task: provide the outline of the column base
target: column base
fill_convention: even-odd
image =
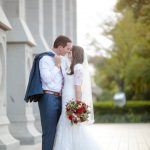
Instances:
[[[42,132],[41,123],[40,114],[39,110],[38,103],[33,103],[33,114],[35,119],[34,124],[37,130],[41,133]]]
[[[19,142],[13,142],[15,143],[11,143],[7,144],[9,143],[4,143],[1,145],[0,146],[0,150],[19,150],[20,149]],[[1,142],[1,141],[0,140],[0,142]]]
[[[41,123],[40,119],[36,119],[35,122],[35,126],[37,130],[41,133],[42,133]]]
[[[25,125],[25,122],[21,123],[21,122],[17,123],[11,123],[10,131],[15,138],[19,140],[20,140],[20,144],[23,145],[33,145],[41,142],[41,135],[36,129],[33,123],[34,122],[27,122]]]
[[[8,129],[8,126],[9,122],[7,118],[6,117],[2,117],[3,122],[0,122],[0,150],[19,150],[20,148],[20,142],[13,137],[10,133]]]

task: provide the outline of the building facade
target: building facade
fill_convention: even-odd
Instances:
[[[76,14],[76,0],[0,0],[0,150],[19,150],[21,145],[33,145],[37,143],[41,142],[41,132],[39,111],[36,103],[25,103],[24,98],[26,88],[28,80],[29,74],[35,54],[42,52],[47,51],[51,48],[54,40],[57,36],[62,34],[68,36],[72,39],[73,43],[76,43],[77,39]]]

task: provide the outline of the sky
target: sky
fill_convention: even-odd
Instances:
[[[117,0],[77,0],[77,44],[81,45],[82,47],[87,48],[88,44],[86,37],[86,34],[88,34],[92,37],[96,38],[99,42],[102,47],[107,48],[111,46],[112,44],[112,42],[107,38],[102,35],[103,27],[102,29],[102,24],[106,21],[108,21],[114,18],[115,17],[115,13],[113,11],[115,5]],[[88,54],[91,55],[95,55],[95,52],[91,51],[89,51]],[[99,28],[98,26],[99,24]]]

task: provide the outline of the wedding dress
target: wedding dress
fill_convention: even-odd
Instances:
[[[53,150],[101,150],[97,143],[94,141],[89,131],[88,130],[89,127],[86,126],[90,126],[84,123],[80,123],[72,125],[70,121],[66,116],[66,112],[65,107],[66,109],[66,103],[70,101],[71,100],[75,100],[75,89],[74,85],[79,85],[81,84],[84,77],[83,71],[84,69],[82,64],[76,64],[74,68],[74,75],[66,75],[64,81],[64,87],[62,93],[62,111],[57,127],[57,131],[56,133],[54,146]]]

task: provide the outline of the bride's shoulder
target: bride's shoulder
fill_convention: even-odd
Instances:
[[[83,68],[83,64],[77,64],[73,67],[76,69],[82,69]]]
[[[83,64],[78,64],[80,63],[76,64],[74,67],[74,70],[82,70],[83,68]]]

